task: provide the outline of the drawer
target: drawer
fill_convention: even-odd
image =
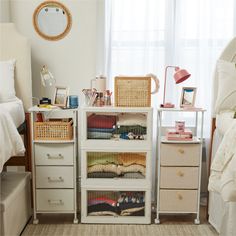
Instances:
[[[37,211],[50,211],[54,212],[59,211],[73,211],[74,209],[74,194],[72,189],[56,189],[58,190],[52,189],[48,190],[40,189],[41,190],[36,190],[36,205]]]
[[[62,143],[54,144],[56,143],[51,144],[39,143],[41,144],[35,143],[35,161],[36,165],[73,165],[73,159],[74,153],[73,148],[73,144],[68,144]]]
[[[161,147],[161,165],[164,166],[199,166],[200,152],[200,144],[163,144],[162,142]]]
[[[186,189],[198,189],[198,174],[199,168],[197,167],[161,167],[160,184],[160,188],[173,188],[177,189],[181,188]]]
[[[160,190],[160,203],[159,210],[169,212],[167,211],[176,212],[187,212],[185,213],[192,212],[196,212],[197,210],[197,190]]]
[[[73,167],[67,166],[68,167],[58,166],[37,166],[36,169],[36,188],[73,188],[73,176],[74,170],[73,172]]]

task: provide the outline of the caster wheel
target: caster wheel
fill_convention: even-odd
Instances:
[[[39,220],[38,219],[34,219],[33,222],[33,224],[38,224],[39,222]]]
[[[200,224],[200,220],[199,219],[195,219],[194,222],[195,225],[199,225]]]
[[[155,219],[155,224],[160,224],[160,219]]]
[[[74,219],[73,222],[74,224],[78,224],[78,219]]]

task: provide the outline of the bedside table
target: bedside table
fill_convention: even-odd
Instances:
[[[32,171],[33,193],[33,212],[34,214],[33,223],[38,224],[37,213],[74,213],[74,223],[78,223],[77,214],[76,176],[77,170],[76,166],[77,160],[77,110],[75,109],[66,110],[58,109],[45,109],[34,107],[28,110],[31,112],[31,126],[32,148]],[[36,122],[39,111],[47,119],[53,119],[53,122]],[[59,119],[66,119],[66,122],[56,121]]]
[[[157,215],[155,221],[158,225],[160,222],[160,214],[167,214],[172,213],[176,214],[187,213],[193,213],[197,215],[194,221],[195,225],[200,223],[199,217],[200,205],[200,192],[201,174],[202,154],[203,132],[204,109],[199,110],[171,109],[164,109],[158,109],[158,157],[157,172],[158,176],[157,185]],[[166,130],[173,127],[162,124],[165,122],[164,115],[168,116],[171,112],[175,114],[179,112],[180,118],[184,120],[184,114],[187,113],[187,123],[193,123],[193,125],[186,127],[191,129],[193,133],[193,139],[189,141],[181,140],[167,140],[165,136]],[[199,113],[201,118],[199,120]]]

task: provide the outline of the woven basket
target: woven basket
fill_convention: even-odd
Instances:
[[[124,107],[150,107],[151,105],[151,78],[149,77],[115,77],[115,106]]]
[[[73,139],[73,127],[72,125],[73,121],[69,121],[71,122],[34,122],[34,139],[37,140],[69,140]]]

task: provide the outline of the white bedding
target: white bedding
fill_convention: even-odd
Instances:
[[[2,169],[5,162],[12,156],[23,154],[25,150],[22,138],[19,134],[12,118],[8,111],[3,107],[1,107],[0,112],[0,172],[2,172]]]
[[[236,120],[235,118],[226,132],[220,145],[217,151],[211,166],[211,174],[209,180],[209,185],[208,187],[209,191],[219,192],[223,200],[227,202],[231,201],[236,202]]]
[[[16,98],[15,100],[10,102],[0,103],[0,110],[4,109],[4,110],[8,111],[9,115],[11,116],[14,123],[16,127],[18,127],[23,123],[25,119],[25,115],[22,101],[20,99]]]
[[[220,235],[236,235],[236,224],[235,226],[236,218],[236,202],[224,202],[219,192],[215,192],[211,191],[209,193],[209,207],[208,211],[209,215],[209,223],[214,226],[214,227]],[[221,143],[223,138],[218,129],[215,129],[213,139],[212,154],[212,158],[214,158],[217,150]],[[216,182],[215,183],[215,188],[220,188],[220,180]]]
[[[235,111],[233,111],[227,110],[229,111],[224,111],[219,113],[219,114],[216,115],[216,127],[222,136],[223,135],[224,135],[228,129],[231,125],[234,119],[233,119]]]

